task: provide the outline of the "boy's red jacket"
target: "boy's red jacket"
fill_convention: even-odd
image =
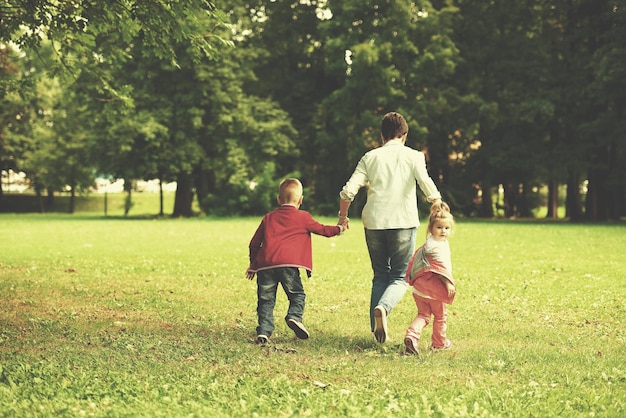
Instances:
[[[318,222],[306,211],[300,210],[293,206],[285,205],[265,215],[249,244],[250,271],[255,272],[266,269],[280,267],[294,267],[306,269],[309,276],[312,270],[312,246],[311,233],[327,237],[331,237],[340,234],[341,226],[327,226]]]

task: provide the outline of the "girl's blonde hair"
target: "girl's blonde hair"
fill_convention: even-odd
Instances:
[[[449,205],[444,202],[440,202],[432,205],[431,207],[428,224],[427,234],[431,234],[431,231],[434,225],[438,221],[448,222],[451,228],[454,226],[454,218],[450,211]]]

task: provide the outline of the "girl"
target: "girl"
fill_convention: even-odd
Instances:
[[[431,207],[428,226],[426,242],[416,250],[409,263],[405,279],[412,288],[412,293],[418,310],[418,314],[407,329],[404,342],[407,354],[419,354],[418,344],[423,328],[429,324],[431,316],[433,316],[433,328],[431,350],[448,350],[452,344],[450,340],[446,338],[447,318],[447,305],[453,302],[456,292],[452,272],[451,254],[448,239],[454,223],[454,219],[447,204],[442,202]]]

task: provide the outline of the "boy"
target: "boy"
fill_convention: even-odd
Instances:
[[[246,277],[251,281],[257,274],[257,310],[258,322],[256,343],[266,344],[274,329],[274,310],[278,284],[281,284],[289,300],[289,307],[285,319],[288,325],[300,339],[309,339],[309,334],[302,322],[305,303],[305,295],[299,269],[304,268],[310,278],[312,267],[312,248],[311,233],[327,237],[339,235],[344,231],[344,224],[329,226],[320,224],[306,211],[298,210],[303,200],[303,186],[297,178],[287,178],[280,183],[277,200],[280,207],[265,215],[249,244],[250,265],[246,272]]]

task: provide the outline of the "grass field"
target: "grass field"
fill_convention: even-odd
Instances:
[[[124,215],[127,197],[126,193],[90,193],[86,195],[76,195],[75,200],[75,212],[78,213],[116,217]],[[46,197],[38,198],[31,192],[21,193],[8,193],[3,195],[0,207],[0,213],[41,213],[45,207]],[[131,207],[129,211],[129,216],[136,217],[143,217],[159,215],[160,210],[160,193],[144,192],[133,192],[131,199]],[[52,206],[45,209],[49,213],[69,213],[71,199],[68,193],[59,193],[53,197]],[[172,213],[174,204],[175,192],[165,192],[163,196],[163,209],[166,216]],[[196,200],[193,201],[192,210],[198,212],[199,208]]]
[[[79,215],[0,215],[0,416],[285,417],[295,416],[404,417],[492,416],[511,417],[626,417],[626,224],[587,225],[528,222],[458,222],[451,244],[458,295],[450,310],[448,334],[455,344],[449,352],[429,353],[430,326],[423,334],[420,357],[402,355],[404,331],[416,313],[412,299],[407,294],[390,316],[390,343],[376,344],[369,330],[368,307],[371,273],[361,225],[357,220],[344,236],[329,239],[314,236],[314,276],[304,280],[308,298],[304,321],[312,335],[308,341],[297,340],[282,320],[288,306],[284,293],[279,293],[276,311],[277,328],[268,347],[254,344],[256,285],[243,277],[247,262],[247,245],[260,219],[170,219],[138,220]]]

